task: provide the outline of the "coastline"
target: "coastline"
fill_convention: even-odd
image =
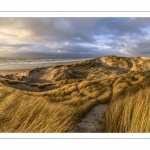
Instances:
[[[58,65],[71,64],[78,62],[85,61],[83,60],[75,60],[77,61],[65,62],[58,62],[49,64],[45,64],[40,66],[38,65],[26,67],[22,66],[22,68],[12,68],[8,69],[10,68],[3,69],[5,68],[1,69],[0,70],[0,75],[5,76],[6,75],[15,74],[26,70],[35,68],[40,67],[47,67],[54,66]]]

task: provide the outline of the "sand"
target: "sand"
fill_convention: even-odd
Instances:
[[[0,70],[0,75],[6,76],[5,75],[15,74],[23,71],[27,69],[11,69],[13,70],[9,69],[11,70]]]
[[[0,69],[0,75],[4,75],[3,76],[7,75],[14,74],[25,71],[26,70],[27,70],[39,67],[44,67],[42,68],[53,66],[61,65],[68,64],[72,64],[78,62],[85,61],[83,60],[75,60],[77,61],[67,62],[59,62],[47,65],[41,66],[37,66],[33,67],[29,66],[26,68],[24,68],[24,65],[23,67],[24,69],[18,68],[20,69],[11,68],[13,69]]]
[[[108,106],[107,104],[100,104],[98,105],[97,105],[90,110],[82,119],[78,125],[77,128],[78,128],[76,132],[79,133],[93,133],[91,132],[95,133],[97,132],[98,129],[99,131],[100,124],[99,126],[99,121],[101,121]]]

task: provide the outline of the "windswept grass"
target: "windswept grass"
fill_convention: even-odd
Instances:
[[[102,104],[109,103],[109,106],[104,117],[104,122],[99,125],[103,127],[101,132],[150,132],[150,91],[150,77],[148,68],[148,64],[144,64],[146,72],[144,71],[139,72],[142,68],[143,64],[148,62],[148,60],[144,60],[140,58],[136,58],[135,60],[128,58],[112,56],[103,57],[108,61],[98,58],[67,65],[60,65],[48,68],[37,68],[24,72],[22,76],[7,76],[7,78],[0,78],[0,132],[75,132],[78,121],[91,109],[98,104]],[[41,92],[28,92],[22,89],[17,89],[11,85],[26,84],[33,88],[37,87],[41,89]],[[48,86],[53,86],[48,91],[42,92],[42,88],[46,88]],[[28,74],[32,80],[22,80],[23,77],[28,78]],[[48,79],[43,78],[45,71]],[[135,71],[130,70],[134,66]],[[40,73],[38,75],[34,76],[36,73]],[[117,72],[117,68],[120,73]]]
[[[126,91],[125,90],[125,94],[124,98],[121,94],[116,100],[116,98],[111,102],[107,111],[105,115],[104,123],[102,132],[150,132],[150,85],[150,81],[149,79],[145,79],[143,82],[135,86],[131,87]]]
[[[77,82],[73,83],[68,81],[65,85],[64,83],[58,88],[45,92],[29,92],[23,91],[9,87],[1,82],[0,85],[0,132],[75,132],[76,128],[76,125],[81,117],[85,114],[95,105],[99,103],[107,101],[105,97],[99,97],[100,94],[107,92],[107,87],[103,88],[104,84],[108,86],[110,82],[95,80],[96,81]]]
[[[0,95],[1,99],[0,104],[0,132],[73,132],[75,129],[75,124],[76,120],[75,115],[75,110],[73,107],[61,104],[61,103],[57,104],[49,101],[48,97],[41,97],[34,95],[30,95],[23,93],[19,92],[16,90],[8,88],[5,89],[5,91],[3,87],[3,93],[1,90]]]
[[[131,76],[127,75],[125,76],[112,78],[108,79],[86,80],[74,80],[72,79],[59,81],[55,83],[59,86],[52,90],[44,92],[29,92],[23,91],[9,87],[3,83],[3,79],[0,85],[0,132],[75,132],[77,123],[83,115],[84,115],[97,104],[110,103],[110,107],[106,113],[105,126],[104,132],[121,132],[121,125],[126,124],[126,126],[128,122],[132,123],[132,119],[130,121],[127,115],[132,111],[137,99],[134,95],[140,91],[144,87],[149,85],[149,76],[139,75],[133,75]],[[115,130],[111,131],[111,129],[116,129],[115,125],[118,124],[119,119],[123,119],[124,115],[121,113],[125,114],[125,120],[126,122],[119,123],[119,130]],[[142,104],[142,108],[143,107],[138,115],[143,111],[148,103]],[[134,96],[135,100],[130,100],[127,98],[133,98]],[[125,128],[124,126],[122,132],[126,132]],[[123,111],[128,110],[128,113]],[[16,81],[9,81],[13,83]],[[136,129],[140,132],[141,130]],[[127,94],[129,96],[126,98]],[[144,93],[143,91],[140,93]],[[131,111],[130,108],[131,105]]]

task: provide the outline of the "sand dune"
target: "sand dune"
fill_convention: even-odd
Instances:
[[[83,128],[78,132],[99,132],[98,128],[104,124],[99,124],[99,122],[103,116],[103,113],[107,110],[100,107],[107,104],[108,106],[119,99],[123,99],[128,94],[130,98],[135,93],[139,91],[141,87],[149,86],[150,72],[150,58],[140,57],[132,58],[112,56],[104,56],[106,57],[96,58],[71,64],[58,65],[54,66],[36,68],[23,71],[13,74],[4,76],[0,75],[0,120],[1,132],[76,132],[78,128]],[[93,111],[95,116],[98,116],[97,120],[93,117]],[[84,123],[80,127],[78,125],[78,123]],[[83,120],[83,122],[79,121]]]
[[[142,57],[132,58],[121,57],[111,56],[105,56],[105,57],[88,60],[85,61],[72,64],[64,65],[60,65],[48,67],[35,68],[35,69],[28,70],[18,73],[14,75],[7,76],[9,80],[10,79],[21,80],[21,81],[32,82],[44,83],[58,81],[66,79],[96,79],[112,77],[129,73],[128,74],[139,71],[141,72],[148,71],[150,70],[150,59],[146,59]]]

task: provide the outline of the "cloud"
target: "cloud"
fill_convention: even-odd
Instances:
[[[40,54],[46,55],[46,54],[58,56],[64,56],[89,57],[93,57],[105,55],[127,55],[131,56],[142,55],[150,55],[150,18],[97,18],[99,17],[91,18],[42,18],[0,18],[0,49],[1,55],[14,53],[17,55],[17,53]]]
[[[149,34],[149,30],[148,33],[146,29],[149,28],[150,22],[150,18],[133,18],[135,19],[129,18],[108,18],[106,19],[97,26],[96,25],[97,32],[95,32],[102,35],[106,34],[110,36],[112,35],[113,36],[128,36],[130,37],[141,36],[145,35],[144,36]]]
[[[150,39],[144,39],[142,40],[135,40],[134,44],[130,45],[128,45],[128,49],[126,51],[132,55],[141,56],[141,55],[148,56],[150,55]]]

